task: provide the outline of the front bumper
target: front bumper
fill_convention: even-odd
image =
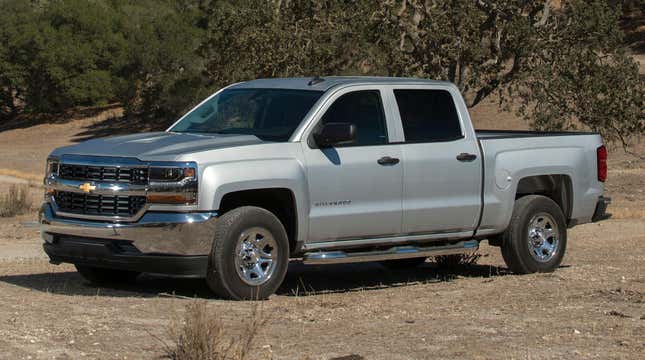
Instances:
[[[138,221],[129,223],[120,223],[84,220],[57,216],[50,203],[44,202],[39,213],[39,221],[41,225],[41,235],[45,241],[44,248],[54,263],[65,262],[136,271],[190,275],[205,274],[205,267],[212,245],[217,216],[217,212],[193,212],[189,213],[167,212],[147,212]]]
[[[53,243],[44,243],[43,248],[50,258],[50,262],[55,264],[66,263],[113,269],[152,273],[180,275],[190,277],[206,277],[209,257],[205,255],[191,256],[157,255],[145,254],[135,251],[125,243],[119,241],[63,236],[58,236]]]

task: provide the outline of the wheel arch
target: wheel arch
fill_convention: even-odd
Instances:
[[[219,214],[222,215],[229,211],[242,206],[253,206],[262,208],[272,213],[277,217],[284,227],[288,237],[290,246],[290,251],[295,252],[298,242],[298,208],[294,192],[290,188],[276,187],[269,188],[258,188],[232,191],[227,193],[222,196],[218,209]]]
[[[554,201],[559,206],[568,222],[570,221],[573,208],[573,189],[572,180],[570,176],[566,174],[552,174],[548,175],[532,175],[521,178],[518,182],[515,194],[515,200],[528,195],[542,195],[547,197]]]
[[[573,184],[570,175],[566,174],[549,174],[547,175],[527,175],[520,178],[515,189],[513,201],[514,202],[521,198],[531,195],[542,195],[554,201],[562,211],[568,226],[573,224],[571,219],[573,210],[574,200]],[[502,244],[502,231],[485,236],[491,245],[498,246]],[[510,226],[513,206],[508,214],[504,229]]]
[[[261,160],[250,160],[216,163],[203,168],[200,180],[200,210],[217,211],[220,215],[231,209],[231,204],[256,206],[264,208],[275,214],[283,224],[287,230],[292,250],[298,249],[305,239],[308,232],[308,202],[307,180],[303,165],[295,158],[270,158]],[[282,205],[274,207],[273,202]]]

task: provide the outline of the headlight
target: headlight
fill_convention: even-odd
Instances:
[[[176,182],[185,179],[195,178],[195,169],[191,167],[182,168],[176,167],[151,167],[149,173],[150,181],[169,182]]]
[[[152,203],[163,204],[188,205],[197,203],[197,196],[198,184],[197,179],[196,164],[192,163],[185,163],[179,166],[152,165],[149,169],[150,188],[147,197],[147,202]]]
[[[52,175],[58,175],[59,169],[59,160],[55,158],[48,158],[46,164],[45,176],[48,177]]]

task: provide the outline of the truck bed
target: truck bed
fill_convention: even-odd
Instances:
[[[585,132],[563,131],[554,132],[532,131],[503,130],[476,130],[475,132],[478,139],[497,139],[516,138],[539,137],[559,136],[582,135],[596,135],[599,133],[591,132]]]
[[[484,164],[483,209],[482,218],[478,234],[495,233],[506,228],[512,212],[516,191],[524,178],[555,175],[564,177],[574,195],[567,216],[578,223],[590,222],[599,198],[602,194],[602,183],[597,181],[597,148],[603,144],[599,134],[590,132],[550,132],[528,131],[476,130],[476,136],[480,144]]]

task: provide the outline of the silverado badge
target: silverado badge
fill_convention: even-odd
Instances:
[[[89,183],[85,183],[79,186],[79,187],[83,192],[88,193],[96,189],[96,186],[92,185]]]

